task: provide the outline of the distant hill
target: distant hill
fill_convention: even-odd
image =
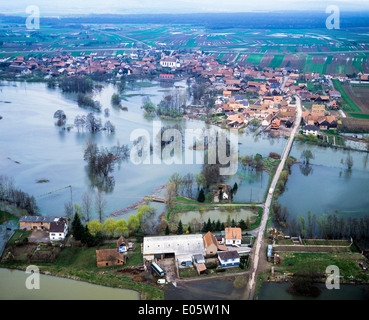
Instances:
[[[42,21],[45,25],[84,24],[186,24],[202,26],[213,29],[221,29],[242,27],[244,28],[267,29],[286,29],[297,28],[301,29],[320,28],[325,28],[325,22],[329,14],[322,12],[289,11],[287,12],[272,12],[266,13],[262,12],[234,13],[208,13],[186,14],[130,14],[126,15],[100,14],[76,15],[57,18],[49,17],[41,17]],[[369,11],[355,12],[349,12],[341,11],[340,18],[340,28],[369,27]],[[23,24],[25,21],[25,17],[1,14],[0,20],[3,24],[12,23],[18,23]]]

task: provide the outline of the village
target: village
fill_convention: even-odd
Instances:
[[[266,133],[272,136],[289,138],[291,147],[296,131],[311,140],[320,137],[323,141],[329,132],[337,132],[347,115],[342,107],[343,97],[335,88],[331,80],[348,81],[347,77],[340,75],[322,75],[312,72],[305,72],[287,67],[277,68],[261,68],[250,66],[241,66],[236,63],[222,63],[201,51],[186,53],[152,49],[137,51],[137,53],[102,56],[96,53],[77,56],[62,54],[54,56],[30,57],[18,56],[10,61],[2,61],[2,73],[20,78],[40,77],[45,81],[51,81],[66,77],[96,77],[100,79],[119,81],[123,79],[148,79],[160,82],[165,86],[174,86],[177,81],[186,81],[188,86],[204,84],[204,92],[198,104],[191,103],[183,107],[183,118],[202,120],[220,127],[242,131],[248,127],[255,130],[256,134]],[[255,248],[255,240],[259,229],[245,231],[238,226],[227,225],[224,230],[192,233],[144,235],[140,241],[133,236],[108,237],[102,245],[92,246],[88,256],[92,270],[100,275],[110,272],[129,275],[134,282],[144,282],[159,288],[168,283],[176,284],[181,282],[201,279],[244,276],[245,280],[251,273],[249,258],[253,252],[262,252]],[[25,262],[53,264],[70,248],[77,250],[84,247],[83,243],[75,238],[71,220],[65,217],[43,216],[21,216],[16,230],[27,232],[27,236],[22,235],[3,251],[2,263],[13,263]],[[316,252],[350,252],[352,244],[348,241],[332,245],[312,245],[269,228],[265,258],[277,267],[280,262],[279,254],[286,254],[292,247],[312,250]],[[361,272],[368,272],[365,260],[361,254],[358,259]],[[354,81],[368,82],[368,75],[359,73]],[[219,203],[219,188],[214,194],[212,202]],[[228,201],[228,193],[222,189],[222,202]],[[282,272],[275,277],[284,281],[289,278]],[[267,190],[268,198],[273,198],[274,187]],[[276,276],[272,267],[270,279]],[[303,107],[300,121],[300,101]],[[264,203],[259,207],[266,209]]]
[[[2,74],[14,74],[18,77],[29,77],[36,75],[43,77],[45,81],[66,77],[96,76],[117,81],[123,78],[146,78],[156,80],[167,86],[173,86],[175,81],[187,79],[188,84],[199,83],[206,85],[206,90],[214,99],[213,105],[205,105],[204,100],[208,94],[203,94],[199,105],[190,104],[184,107],[182,118],[201,119],[222,127],[240,129],[250,126],[260,127],[260,132],[267,132],[273,136],[288,136],[296,116],[295,95],[299,96],[304,104],[304,127],[301,133],[306,135],[311,134],[317,136],[319,132],[337,129],[346,117],[345,113],[342,109],[342,96],[333,86],[332,79],[337,79],[342,82],[350,80],[341,74],[329,75],[322,75],[312,72],[303,72],[288,67],[280,68],[266,68],[262,69],[250,66],[241,66],[236,63],[223,63],[201,51],[185,53],[160,49],[150,50],[139,50],[135,53],[106,56],[96,53],[74,56],[68,54],[52,56],[32,57],[18,56],[11,60],[2,61],[3,70]],[[356,78],[349,81],[368,82],[368,75],[359,73]]]

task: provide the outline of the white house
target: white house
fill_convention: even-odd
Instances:
[[[178,59],[171,57],[164,57],[164,58],[160,60],[160,64],[162,67],[166,67],[174,69],[176,68],[180,68],[180,63]]]
[[[64,240],[68,232],[68,226],[64,219],[59,219],[61,220],[51,222],[50,224],[49,233],[49,237],[51,241],[57,241]]]
[[[242,233],[241,228],[236,227],[232,228],[231,227],[229,228],[225,228],[225,238],[224,236],[225,241],[224,242],[226,246],[234,246],[241,245],[242,235]]]
[[[223,267],[231,267],[238,266],[240,263],[240,257],[237,251],[235,250],[232,250],[228,251],[222,251],[218,252],[218,260],[222,268]]]
[[[303,134],[306,135],[312,134],[316,136],[317,136],[319,129],[319,128],[314,125],[308,125],[306,126],[305,126],[303,130]]]

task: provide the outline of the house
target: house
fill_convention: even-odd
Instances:
[[[240,263],[240,258],[239,253],[235,250],[232,250],[228,251],[222,251],[218,253],[218,260],[222,268],[223,267],[234,267],[239,265]]]
[[[235,227],[227,227],[229,228],[225,228],[225,238],[224,236],[225,241],[224,242],[226,246],[236,246],[241,244],[242,237],[242,233],[241,228]]]
[[[209,231],[204,235],[203,239],[207,257],[214,256],[215,256],[218,250],[218,242],[215,236]]]
[[[180,68],[180,64],[179,60],[174,57],[164,57],[164,58],[160,60],[160,65],[163,67],[176,68]]]
[[[231,97],[232,93],[231,91],[223,91],[223,97],[230,98]]]
[[[319,128],[317,126],[313,125],[308,125],[306,126],[305,126],[303,130],[303,134],[306,135],[312,134],[316,136],[317,136]]]
[[[96,253],[97,267],[115,266],[119,265],[123,265],[125,262],[126,257],[115,249],[106,249],[102,250],[96,250]]]
[[[196,265],[201,264],[205,264],[205,260],[204,255],[200,254],[196,254],[192,256],[193,260],[193,264]]]
[[[329,96],[332,98],[341,98],[341,96],[340,92],[332,90],[329,91]]]
[[[66,220],[61,218],[57,221],[53,221],[50,223],[49,232],[49,237],[51,241],[53,241],[64,240],[68,232],[68,225]]]
[[[271,124],[271,129],[276,130],[278,130],[280,126],[281,121],[277,118],[273,120]]]
[[[172,74],[160,74],[159,76],[159,80],[174,80],[174,75]]]
[[[51,222],[57,222],[61,220],[64,220],[66,224],[67,223],[67,219],[65,218],[53,216],[21,216],[19,220],[19,229],[24,230],[44,230],[49,231],[50,227]]]
[[[200,263],[202,264],[198,264],[196,267],[196,270],[199,276],[200,275],[206,273],[206,267],[204,263]]]
[[[117,241],[116,243],[118,252],[123,253],[127,252],[129,249],[127,241],[122,237],[124,236],[121,236]]]

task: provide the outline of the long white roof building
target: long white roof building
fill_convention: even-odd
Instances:
[[[201,234],[192,234],[188,235],[179,235],[152,237],[145,237],[143,241],[143,255],[145,259],[150,260],[155,258],[160,259],[173,256],[177,258],[184,255],[205,254],[206,250],[205,249],[203,238]]]

